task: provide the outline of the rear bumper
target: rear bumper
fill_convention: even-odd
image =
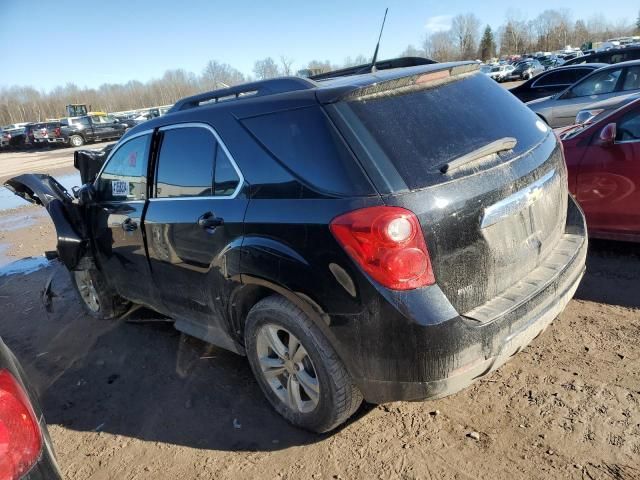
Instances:
[[[559,266],[552,276],[533,295],[529,294],[520,302],[505,309],[504,313],[484,322],[461,316],[457,316],[441,323],[420,325],[415,320],[412,326],[395,319],[400,330],[388,335],[389,342],[406,336],[405,346],[391,345],[383,355],[387,358],[379,358],[374,354],[369,360],[368,377],[354,379],[366,400],[372,403],[382,403],[401,400],[414,401],[440,398],[454,393],[468,386],[475,380],[497,369],[544,331],[555,318],[561,313],[573,296],[584,273],[587,250],[587,241],[582,214],[575,205],[570,205],[569,212],[575,223],[567,226],[566,236],[571,239],[572,251],[563,265]]]
[[[49,138],[46,140],[50,143],[67,143],[67,139],[61,137],[57,137],[55,138]]]

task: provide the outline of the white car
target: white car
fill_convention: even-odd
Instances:
[[[509,75],[515,68],[513,65],[499,65],[491,68],[491,70],[488,74],[489,77],[499,82],[505,81]]]

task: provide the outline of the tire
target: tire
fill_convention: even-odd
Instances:
[[[85,142],[84,138],[80,135],[72,135],[69,139],[69,144],[73,147],[78,147],[83,146]]]
[[[358,408],[362,402],[362,396],[332,347],[320,330],[304,312],[281,296],[271,296],[260,301],[249,312],[245,326],[245,343],[247,356],[255,377],[263,392],[275,410],[294,426],[319,433],[330,431],[347,420]],[[287,357],[292,334],[299,344],[292,358]],[[270,376],[265,375],[265,368],[274,373]],[[285,355],[276,354],[277,349]]]
[[[85,312],[94,318],[98,319],[109,320],[118,318],[128,310],[131,303],[121,297],[107,284],[102,273],[93,267],[90,267],[86,269],[70,271],[72,283]]]

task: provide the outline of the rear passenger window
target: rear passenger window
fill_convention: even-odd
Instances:
[[[144,135],[130,140],[119,147],[111,157],[96,182],[96,188],[99,200],[104,201],[119,201],[144,200],[146,196],[146,188],[147,162],[150,139],[150,135]]]
[[[539,79],[535,86],[539,87],[557,85],[569,85],[573,83],[572,79],[574,76],[573,70],[558,70],[560,71],[551,72],[547,74],[542,78]]]
[[[268,151],[295,176],[311,187],[330,193],[358,195],[359,194],[370,194],[371,188],[359,166],[333,125],[319,106],[314,106],[267,114],[242,120],[242,122],[264,147]]]
[[[163,131],[157,169],[156,186],[156,197],[162,198],[192,196],[211,196],[213,189],[213,170],[217,143],[213,134],[205,128],[195,127],[169,129]]]
[[[218,144],[216,153],[214,181],[214,196],[228,196],[234,193],[239,183],[240,179],[224,149]]]

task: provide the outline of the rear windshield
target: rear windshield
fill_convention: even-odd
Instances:
[[[371,158],[383,172],[385,162],[391,162],[409,189],[417,189],[447,180],[438,170],[445,164],[490,143],[505,137],[513,137],[517,139],[514,155],[524,152],[543,140],[548,131],[532,111],[510,93],[485,75],[474,74],[465,78],[436,87],[371,98],[350,100],[341,104],[349,121],[362,123],[367,133],[365,142],[375,142],[367,148],[373,157],[382,155],[388,158]]]

